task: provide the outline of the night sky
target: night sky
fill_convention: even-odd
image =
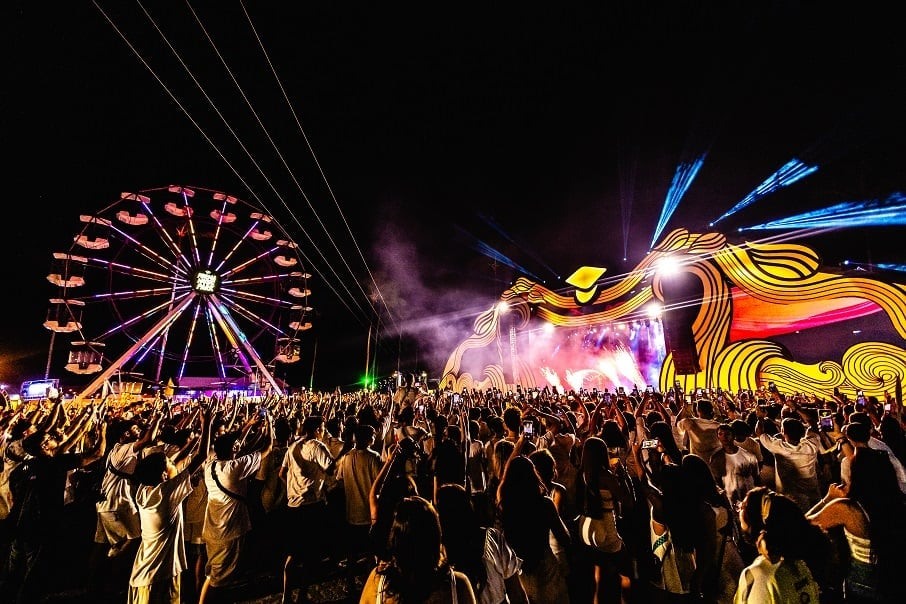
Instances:
[[[555,289],[580,265],[603,266],[611,276],[631,269],[648,250],[677,165],[703,157],[702,168],[666,226],[701,231],[793,157],[820,166],[816,173],[719,223],[732,240],[737,228],[849,201],[883,199],[906,188],[903,104],[906,53],[895,14],[860,3],[834,8],[819,2],[609,2],[590,7],[422,3],[414,6],[352,3],[98,2],[5,3],[3,112],[5,223],[2,247],[7,304],[0,328],[0,381],[11,383],[44,376],[50,334],[41,326],[52,289],[46,278],[53,252],[67,248],[80,227],[78,217],[111,204],[122,192],[177,184],[215,189],[262,204],[317,263],[311,285],[314,328],[304,335],[302,361],[285,376],[293,383],[351,387],[364,371],[369,328],[378,330],[377,372],[428,370],[438,374],[454,344],[466,337],[476,314],[488,308],[513,279],[524,274]],[[841,230],[800,240],[818,250],[829,268],[846,259],[866,263],[903,263],[901,226]],[[381,290],[380,321],[340,301],[323,279],[335,279],[328,266],[369,293]],[[479,249],[497,250],[497,262]],[[59,365],[50,374],[68,379]]]

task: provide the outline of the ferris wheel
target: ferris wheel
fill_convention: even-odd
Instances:
[[[76,398],[94,395],[115,373],[139,373],[155,383],[191,376],[217,377],[224,384],[242,375],[278,395],[283,393],[272,372],[276,363],[292,363],[300,360],[300,333],[311,328],[308,281],[298,247],[272,216],[250,203],[224,193],[198,187],[172,186],[121,193],[118,199],[96,213],[79,216],[82,226],[67,251],[55,252],[48,280],[55,288],[44,324],[51,332],[51,349],[58,333],[73,337],[65,369],[78,374],[98,374]]]

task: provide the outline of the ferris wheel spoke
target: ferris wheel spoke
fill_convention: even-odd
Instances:
[[[223,224],[233,222],[237,219],[236,213],[228,212],[228,205],[234,205],[238,201],[237,198],[220,193],[213,195],[215,201],[222,200],[222,205],[219,211],[217,210],[212,211],[211,215],[216,221],[216,225],[208,258],[207,266],[212,266],[215,252],[220,237]]]
[[[215,294],[211,294],[208,304],[228,338],[230,343],[246,353],[253,361],[261,373],[269,382],[275,392],[282,394],[282,389],[277,383],[255,350],[251,345],[249,339],[232,318],[227,307]],[[240,353],[240,359],[247,371],[252,372],[248,360]]]
[[[107,292],[72,298],[84,302],[113,301],[125,301],[134,299],[160,296],[164,295],[169,296],[175,293],[181,297],[190,290],[187,285],[183,287],[175,288],[170,287],[138,290],[129,290],[113,292]]]
[[[86,266],[101,268],[121,274],[165,283],[172,282],[187,284],[188,280],[182,276],[175,276],[121,263],[94,257],[84,257]]]
[[[216,346],[218,342],[216,329],[219,327],[220,331],[225,337],[231,348],[237,354],[237,359],[241,364],[246,372],[251,372],[251,365],[246,354],[246,348],[245,343],[249,340],[231,317],[228,321],[228,312],[222,303],[214,303],[209,301],[208,306],[213,319],[210,324],[211,326],[213,340]],[[225,366],[222,353],[218,358],[225,370]]]
[[[243,291],[230,288],[223,288],[220,290],[223,295],[232,299],[239,299],[262,304],[268,304],[292,310],[296,303],[294,300],[284,300],[276,297],[257,294],[247,291]]]
[[[168,230],[162,223],[150,204],[150,198],[146,196],[139,196],[144,210],[150,218],[154,225],[154,229],[161,241],[173,256],[177,265],[184,274],[188,274],[191,270],[191,263],[180,250],[179,247]]]
[[[265,275],[261,275],[236,279],[222,279],[222,286],[233,286],[267,284],[276,281],[281,281],[289,279],[299,279],[304,278],[306,274],[298,271],[284,273],[273,273]]]
[[[164,341],[169,330],[167,329],[161,331],[158,335],[147,343],[143,348],[139,350],[140,354],[134,361],[132,365],[135,368],[139,368],[149,353],[153,351],[159,343],[162,348],[164,345]]]
[[[222,301],[228,304],[229,308],[250,322],[265,325],[270,328],[271,332],[278,335],[284,336],[288,335],[283,329],[275,325],[250,309],[226,297],[221,297]]]
[[[179,193],[183,200],[185,215],[191,240],[191,246],[196,266],[200,265],[200,254],[195,226],[195,222],[193,217],[194,212],[189,199],[194,196],[194,192],[189,189],[181,187],[176,188],[171,188],[171,191]]]
[[[238,238],[231,248],[224,257],[218,264],[214,270],[220,272],[223,268],[237,252],[241,246],[243,242],[252,237],[253,233],[257,232],[258,220],[254,220],[242,236]]]
[[[183,377],[185,372],[191,348],[194,341],[197,324],[202,305],[200,303],[195,305],[191,320],[186,337],[186,343],[183,350],[179,368],[177,374],[179,378]]]
[[[178,271],[186,277],[187,271],[182,267],[163,256],[148,245],[145,244],[132,235],[115,225],[111,220],[97,217],[88,217],[82,216],[83,222],[87,217],[93,224],[100,224],[107,227],[121,238],[124,243],[131,245],[135,252],[146,258],[153,263],[163,269]]]
[[[102,341],[114,334],[125,330],[129,327],[152,317],[164,311],[172,306],[172,302],[168,300],[135,316],[119,324],[114,326],[100,335],[96,339]],[[183,301],[186,296],[195,296],[194,292],[190,292],[178,298]],[[181,300],[177,305],[182,304]]]
[[[205,312],[208,317],[207,324],[209,328],[209,336],[210,338],[218,373],[221,378],[225,378],[227,374],[226,365],[220,339],[217,334],[217,322],[210,308],[206,307]]]
[[[278,248],[274,247],[264,251],[242,263],[222,273],[221,278],[229,282],[231,280],[228,278],[245,270],[254,265],[264,258],[269,258],[273,252],[275,252]]]

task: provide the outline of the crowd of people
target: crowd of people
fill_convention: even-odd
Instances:
[[[34,603],[61,589],[81,589],[91,601],[125,601],[131,604],[230,601],[230,588],[263,569],[282,576],[283,602],[312,602],[312,586],[328,567],[344,572],[348,600],[364,603],[627,603],[902,602],[906,592],[906,470],[903,401],[836,393],[829,399],[765,387],[755,390],[697,389],[689,394],[677,386],[668,391],[543,389],[433,391],[404,386],[393,392],[313,392],[257,399],[226,396],[175,401],[159,397],[119,406],[110,398],[78,406],[53,398],[0,409],[3,465],[0,477],[0,602]]]

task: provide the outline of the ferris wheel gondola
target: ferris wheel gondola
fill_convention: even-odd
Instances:
[[[99,373],[76,398],[93,395],[115,372],[140,371],[156,380],[206,375],[232,380],[236,373],[259,376],[276,395],[283,392],[268,366],[275,359],[285,364],[299,360],[298,345],[286,352],[286,341],[299,342],[299,333],[311,327],[308,279],[298,247],[274,218],[257,206],[225,193],[197,187],[171,186],[121,194],[119,199],[94,214],[81,215],[82,230],[74,236],[69,250],[54,253],[48,280],[56,289],[44,325],[53,334],[77,335],[66,368],[79,373]]]

